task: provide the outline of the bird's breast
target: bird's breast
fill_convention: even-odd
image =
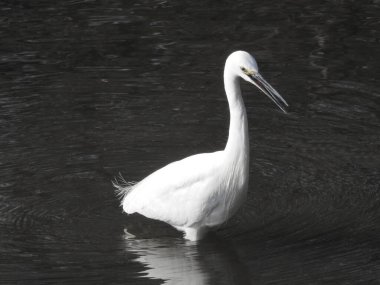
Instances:
[[[214,226],[219,225],[223,223],[233,215],[234,215],[239,208],[243,203],[245,201],[248,187],[248,168],[247,164],[233,165],[231,163],[230,167],[226,168],[220,181],[221,182],[218,190],[213,198],[215,206],[209,214],[207,218],[205,223],[209,226]]]

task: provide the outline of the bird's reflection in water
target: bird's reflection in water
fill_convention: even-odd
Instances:
[[[145,239],[131,238],[131,236],[125,236],[125,247],[127,251],[135,254],[138,256],[136,260],[147,267],[145,278],[165,280],[165,284],[250,284],[249,279],[248,272],[243,264],[239,260],[236,254],[228,243],[218,240],[215,236],[200,242],[192,242],[177,238],[161,238]]]

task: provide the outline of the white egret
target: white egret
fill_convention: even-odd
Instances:
[[[247,115],[240,88],[240,78],[253,84],[272,100],[281,110],[285,111],[286,102],[276,90],[259,74],[257,64],[253,56],[243,51],[235,51],[227,58],[224,71],[224,85],[230,112],[230,120],[228,141],[224,150],[211,153],[197,154],[169,164],[151,174],[141,181],[135,184],[121,183],[113,183],[122,199],[123,210],[128,214],[139,213],[149,218],[163,221],[184,232],[186,239],[193,241],[203,238],[209,229],[223,223],[234,214],[244,201],[247,193],[249,172],[249,141]]]

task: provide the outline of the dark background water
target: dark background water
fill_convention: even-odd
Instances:
[[[380,194],[379,190],[380,148],[380,108],[379,1],[177,1],[72,1],[53,2],[49,1],[0,1],[0,284],[104,283],[111,284],[298,284],[380,284]],[[223,89],[222,74],[226,55],[239,48],[255,54],[263,75],[291,103],[289,114],[282,114],[268,99],[243,83],[251,141],[251,163],[249,195],[245,205],[232,220],[198,244],[186,242],[169,226],[137,216],[127,216],[122,213],[110,182],[120,171],[127,180],[137,181],[163,165],[192,154],[223,149],[227,137],[228,108]],[[132,240],[124,239],[126,227],[138,237]]]

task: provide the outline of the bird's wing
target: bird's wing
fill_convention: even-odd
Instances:
[[[131,213],[137,212],[147,217],[160,220],[176,226],[189,226],[198,222],[206,214],[214,208],[217,202],[215,197],[220,185],[220,174],[223,152],[216,152],[212,153],[199,154],[171,163],[164,167],[156,171],[137,184],[132,191],[124,199],[123,204],[124,212]]]

